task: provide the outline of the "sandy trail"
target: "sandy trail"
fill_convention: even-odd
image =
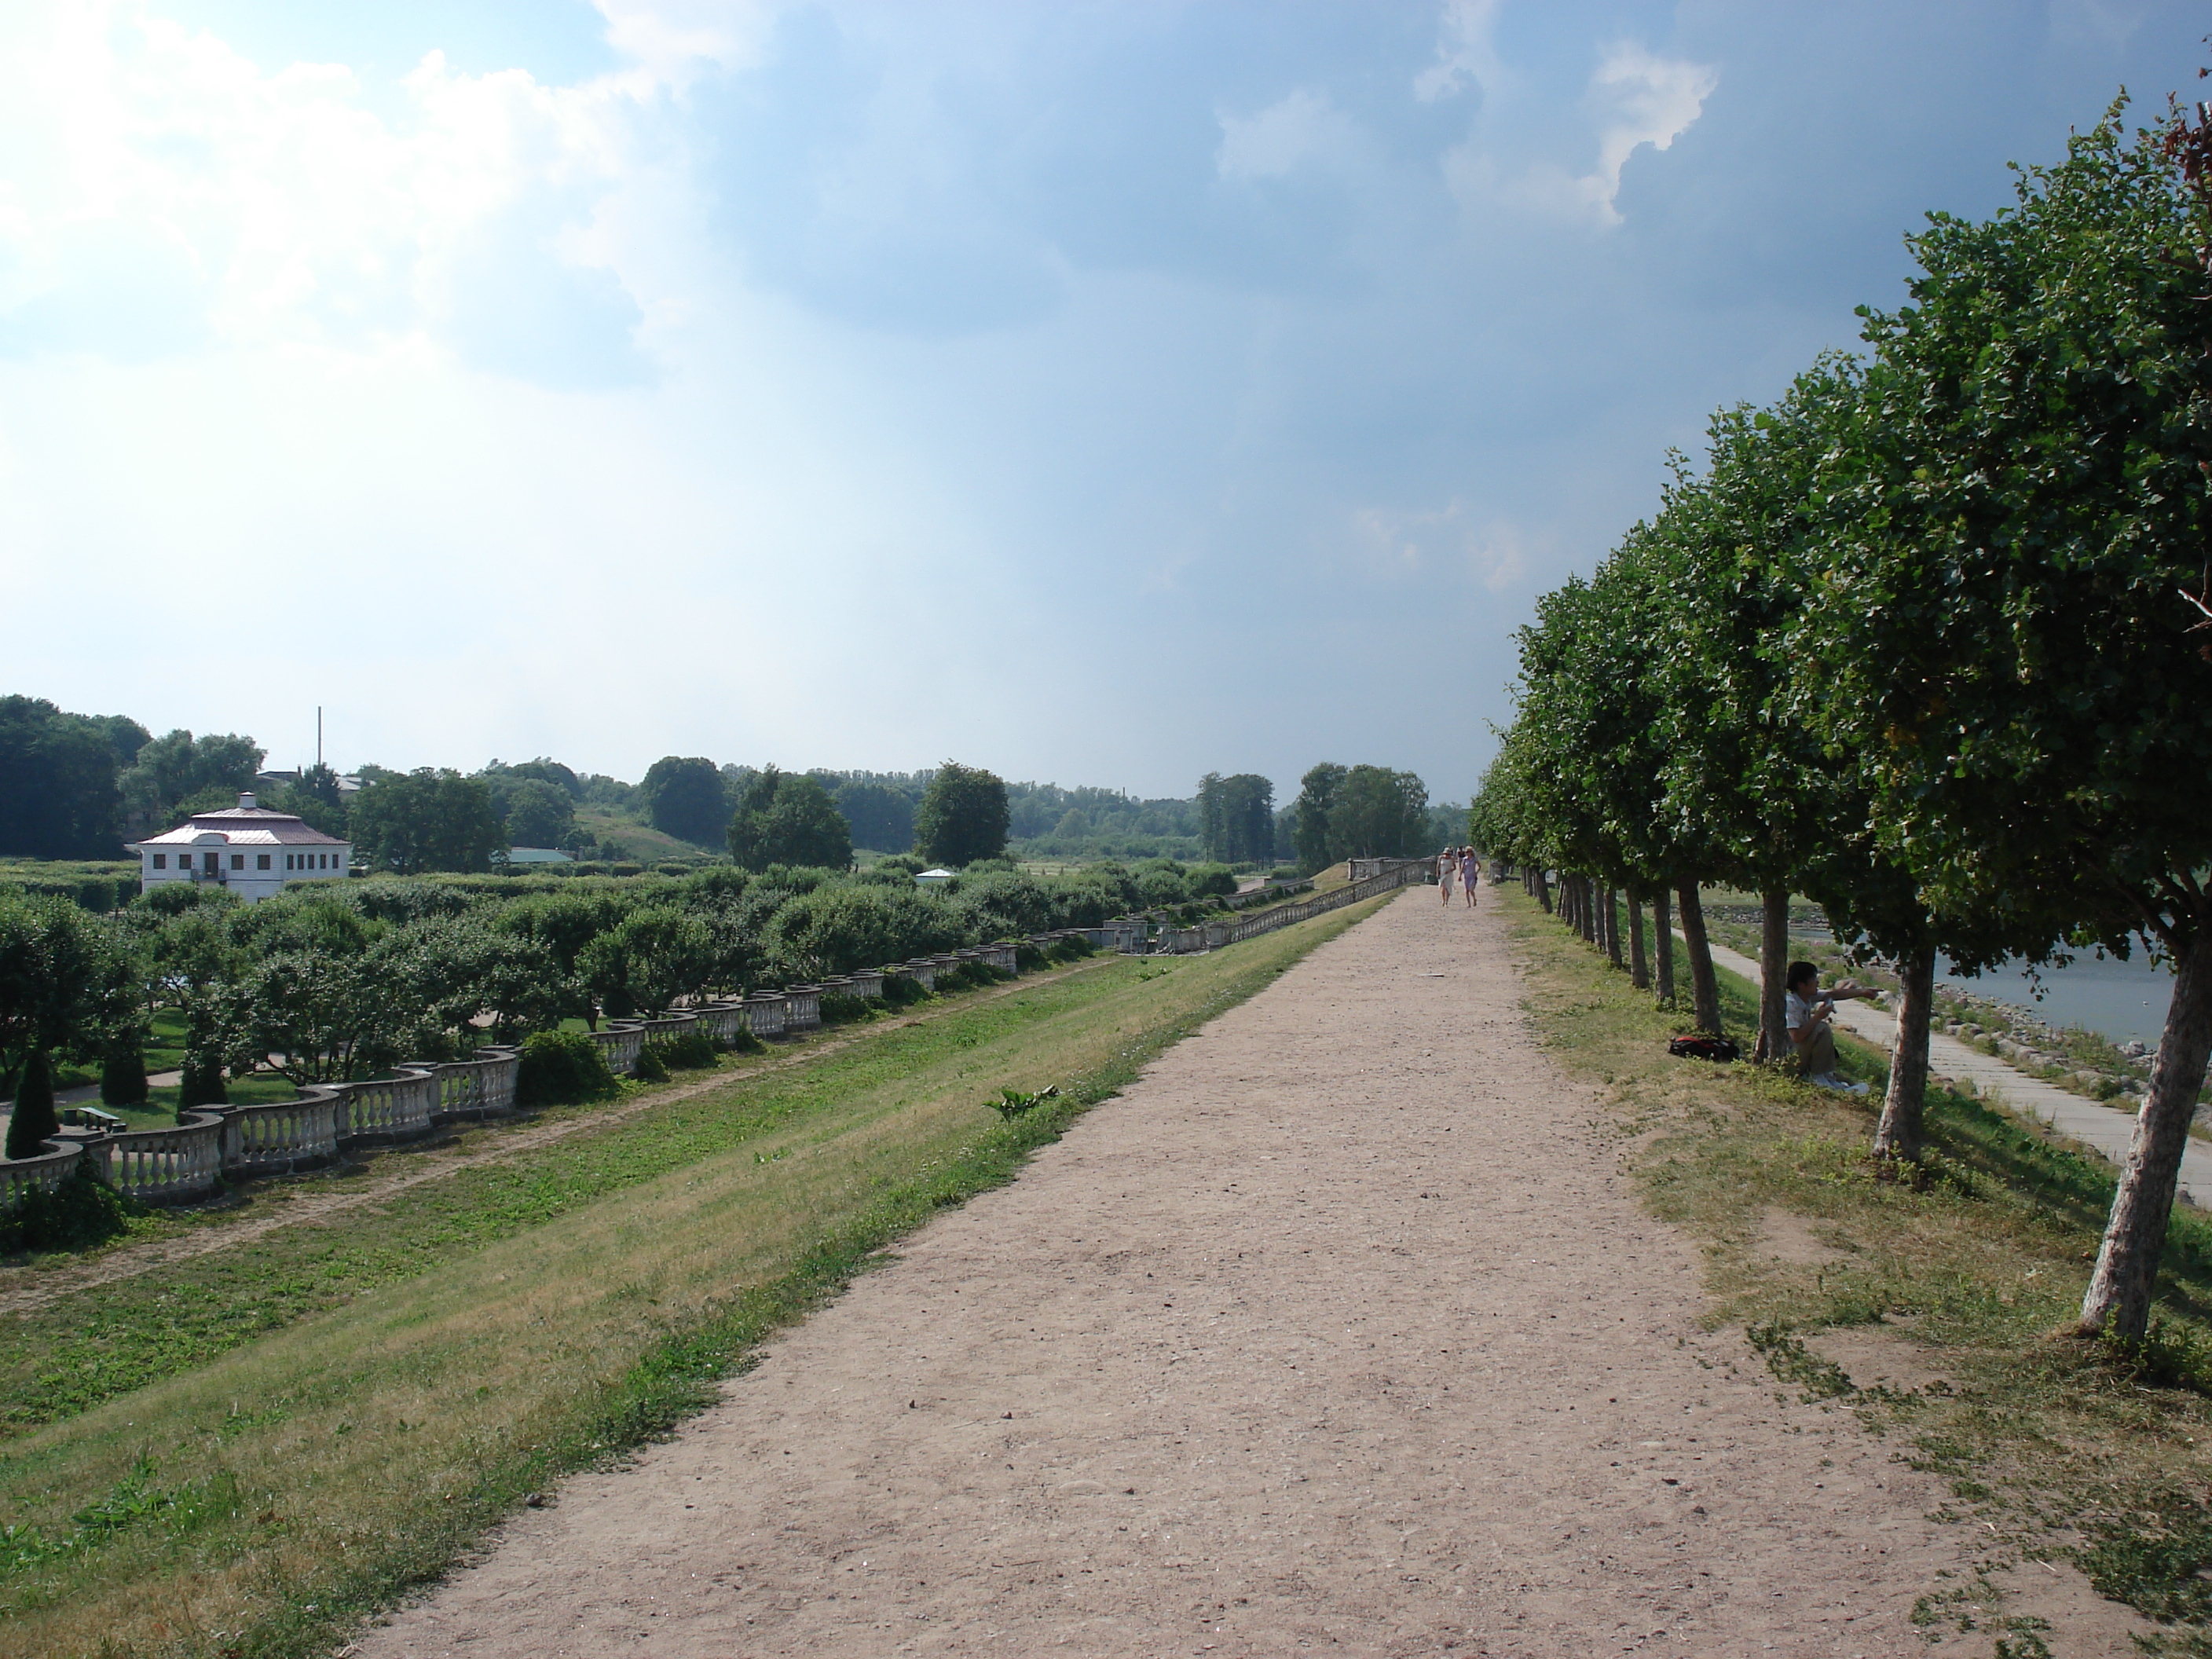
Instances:
[[[719,1407],[625,1470],[580,1478],[496,1538],[488,1559],[360,1643],[362,1656],[1005,1652],[1577,1655],[1645,1650],[1698,1656],[1920,1654],[1909,1608],[1960,1561],[1959,1537],[1923,1518],[1942,1496],[1841,1414],[1776,1402],[1773,1381],[1735,1339],[1702,1337],[1694,1253],[1634,1205],[1589,1092],[1568,1082],[1531,1043],[1496,911],[1447,910],[1411,892],[1163,1058],[1126,1097],[1097,1108],[1013,1185],[936,1220],[891,1264],[781,1340]]]

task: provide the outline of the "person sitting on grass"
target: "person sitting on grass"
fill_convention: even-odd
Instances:
[[[1786,1018],[1790,1036],[1798,1057],[1800,1075],[1820,1087],[1858,1094],[1868,1093],[1867,1085],[1847,1082],[1836,1073],[1837,1052],[1831,1021],[1837,1001],[1876,997],[1879,991],[1847,981],[1823,994],[1818,988],[1818,967],[1806,961],[1790,963],[1786,977]]]

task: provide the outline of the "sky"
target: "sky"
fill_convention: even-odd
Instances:
[[[11,0],[0,34],[0,688],[167,728],[251,732],[282,766],[313,759],[318,705],[334,763],[475,767],[542,754],[634,781],[656,757],[901,771],[954,758],[1013,777],[1187,796],[1206,770],[1268,775],[1283,801],[1319,759],[1413,769],[1437,800],[1467,799],[1509,714],[1515,635],[1539,594],[1594,565],[1656,501],[1670,447],[1694,453],[1716,407],[1773,398],[1820,350],[1854,344],[1859,305],[1896,306],[1925,212],[1989,216],[2011,199],[2009,162],[2049,162],[2126,87],[2147,118],[2206,61],[2202,6],[2092,0],[2047,3],[1289,0]]]

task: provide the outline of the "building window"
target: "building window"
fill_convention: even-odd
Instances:
[[[204,870],[209,873],[216,873],[219,868],[219,855],[211,850],[204,854]]]
[[[236,871],[242,871],[245,867],[245,855],[241,854],[232,854],[230,868]]]
[[[151,855],[151,868],[157,870],[166,870],[166,854],[157,853]]]
[[[271,868],[271,855],[267,854],[257,854],[257,869],[265,871]]]

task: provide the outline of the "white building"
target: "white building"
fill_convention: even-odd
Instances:
[[[221,884],[249,902],[271,896],[294,884],[346,878],[350,863],[352,846],[313,829],[297,816],[259,808],[252,793],[241,793],[238,807],[194,815],[185,824],[131,846],[142,860],[142,892],[163,883],[183,881]]]

